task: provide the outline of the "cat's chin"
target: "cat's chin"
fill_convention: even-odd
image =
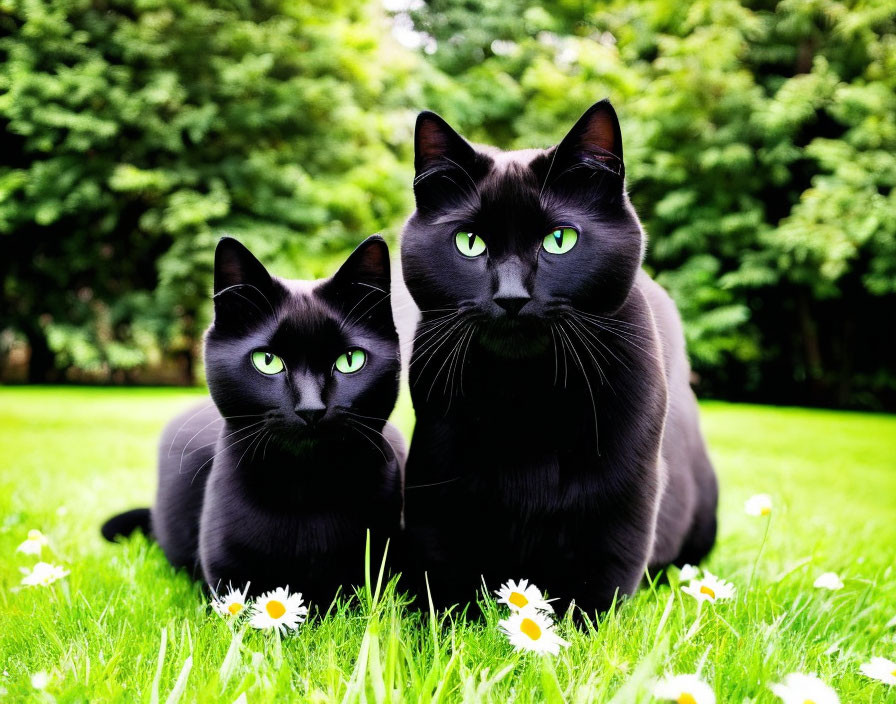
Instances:
[[[546,353],[551,347],[551,336],[549,328],[540,322],[527,320],[508,320],[502,319],[483,327],[479,335],[479,342],[482,348],[495,355],[507,359],[526,359],[538,357]]]

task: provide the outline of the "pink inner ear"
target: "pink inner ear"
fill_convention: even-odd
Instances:
[[[591,117],[581,138],[582,145],[586,148],[607,152],[607,154],[595,153],[595,158],[608,160],[613,158],[616,150],[613,120],[605,112],[599,111]]]

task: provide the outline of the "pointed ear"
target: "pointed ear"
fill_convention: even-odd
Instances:
[[[253,286],[263,291],[269,288],[271,284],[271,278],[266,269],[250,251],[238,241],[231,237],[223,237],[218,243],[215,253],[214,276],[214,291],[216,295],[231,287],[241,285],[248,285]]]
[[[425,110],[418,115],[415,130],[415,170],[418,175],[442,162],[461,164],[470,163],[475,157],[475,151],[469,143],[465,140],[443,119],[435,113]]]
[[[379,289],[385,294],[389,293],[391,281],[390,276],[390,264],[388,247],[381,235],[372,235],[363,241],[352,253],[333,277],[334,281],[341,286],[348,287],[359,285],[368,289]]]
[[[390,336],[396,335],[390,300],[391,286],[389,248],[381,236],[374,235],[369,237],[358,246],[323,289],[323,293],[340,307],[349,322],[362,322]]]
[[[593,105],[582,115],[557,148],[557,157],[572,161],[583,161],[602,162],[611,170],[621,173],[623,161],[622,138],[617,114],[607,98]]]
[[[235,239],[230,237],[224,237],[219,241],[215,253],[214,276],[214,323],[216,328],[230,330],[237,333],[248,329],[262,319],[274,314],[272,300],[274,299],[273,284],[270,274],[248,249]]]

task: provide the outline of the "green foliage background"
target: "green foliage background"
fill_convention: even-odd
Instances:
[[[685,319],[690,351],[702,392],[727,398],[896,409],[896,337],[887,329],[896,307],[896,5],[892,0],[556,2],[540,6],[516,0],[430,0],[390,17],[376,2],[287,2],[0,0],[0,266],[3,272],[2,323],[30,342],[32,380],[47,380],[71,365],[119,380],[130,370],[176,358],[189,378],[206,311],[213,242],[223,231],[239,236],[282,273],[321,276],[356,242],[374,230],[394,237],[410,209],[411,137],[416,110],[434,108],[474,140],[511,148],[555,144],[586,106],[608,94],[621,114],[630,193],[651,238],[647,266],[676,298]],[[425,51],[403,48],[390,35],[390,20],[420,32]]]

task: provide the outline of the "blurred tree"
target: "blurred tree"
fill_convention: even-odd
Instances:
[[[31,351],[30,381],[51,381],[63,365],[119,373],[152,360],[162,347],[181,355],[184,379],[191,380],[207,300],[214,242],[223,231],[241,238],[263,258],[294,274],[318,276],[360,238],[394,224],[409,209],[409,149],[416,56],[380,39],[388,30],[387,18],[363,0],[312,1],[82,0],[1,0],[0,9],[0,266],[3,277],[0,328],[12,327],[27,338]]]
[[[561,2],[540,6],[517,0],[429,0],[404,11],[419,31],[429,35],[427,61],[454,76],[460,90],[429,92],[427,102],[473,138],[509,148],[552,145],[591,102],[609,95],[621,114],[631,195],[651,238],[646,265],[676,298],[684,318],[693,365],[704,392],[729,398],[896,409],[896,337],[887,330],[896,306],[896,12],[892,0],[742,0],[666,0]]]

